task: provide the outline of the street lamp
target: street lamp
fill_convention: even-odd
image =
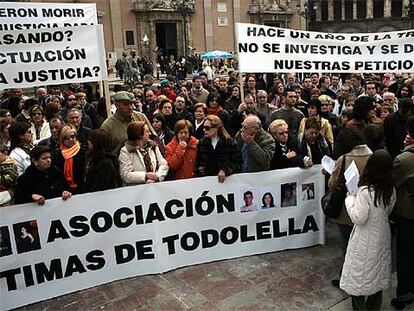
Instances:
[[[182,15],[183,19],[183,25],[184,45],[184,55],[186,58],[187,54],[187,48],[188,44],[187,39],[188,41],[187,34],[187,17],[191,16],[195,11],[195,0],[177,0],[172,3],[172,8]]]
[[[298,0],[296,4],[297,14],[305,19],[306,24],[305,25],[305,30],[308,30],[308,27],[309,21],[313,20],[314,17],[316,13],[317,7],[317,6],[316,2],[312,1],[305,1],[302,8],[301,0]]]

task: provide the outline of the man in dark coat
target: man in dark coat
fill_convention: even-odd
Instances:
[[[30,155],[32,163],[18,179],[15,197],[15,204],[19,204],[32,202],[36,202],[40,205],[44,204],[46,199],[50,199],[58,197],[62,197],[65,201],[73,195],[69,192],[70,188],[66,182],[64,175],[55,167],[51,165],[51,149],[46,146],[37,146],[31,150]]]

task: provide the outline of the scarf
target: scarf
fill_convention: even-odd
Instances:
[[[34,148],[34,146],[31,142],[30,144],[23,144],[19,146],[20,148],[28,154],[30,155],[30,151]]]
[[[77,141],[75,145],[70,148],[67,147],[62,144],[61,145],[61,152],[64,159],[64,169],[63,171],[65,178],[69,185],[72,189],[76,189],[77,185],[74,180],[73,169],[73,158],[80,150],[80,143]]]
[[[147,144],[143,147],[141,147],[137,146],[137,149],[141,154],[143,156],[146,172],[153,172],[153,168],[150,156],[148,152],[148,151],[151,146],[152,145]]]
[[[207,108],[209,116],[210,115],[215,115],[217,116],[220,111],[224,109],[219,105],[215,108]]]

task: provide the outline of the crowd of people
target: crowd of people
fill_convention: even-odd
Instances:
[[[34,97],[26,97],[21,89],[9,89],[0,105],[0,205],[35,202],[42,206],[47,199],[59,197],[65,200],[76,194],[99,191],[125,186],[215,175],[221,184],[231,174],[255,172],[294,167],[307,168],[320,163],[325,154],[337,160],[332,176],[327,177],[327,187],[334,189],[340,179],[342,164],[346,168],[354,161],[361,177],[358,193],[349,193],[339,217],[335,220],[341,233],[344,261],[341,279],[333,280],[333,285],[339,286],[352,296],[354,309],[381,306],[382,291],[390,284],[391,236],[388,224],[388,216],[394,208],[397,236],[397,268],[398,278],[397,297],[392,301],[395,308],[403,308],[414,300],[414,269],[410,261],[414,259],[414,77],[401,73],[378,75],[371,74],[329,75],[309,74],[300,79],[294,74],[248,74],[242,80],[232,69],[224,76],[215,76],[214,68],[204,62],[201,72],[189,80],[177,80],[170,74],[157,85],[151,75],[145,75],[142,82],[124,90],[118,85],[112,97],[113,115],[106,116],[105,100],[95,102],[89,85],[76,83],[63,87],[37,88]],[[273,198],[267,198],[266,204],[272,204]]]

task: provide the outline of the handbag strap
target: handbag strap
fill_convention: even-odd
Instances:
[[[340,174],[339,175],[337,185],[345,185],[346,181],[345,180],[344,172],[345,172],[346,155],[343,155],[341,166]]]

